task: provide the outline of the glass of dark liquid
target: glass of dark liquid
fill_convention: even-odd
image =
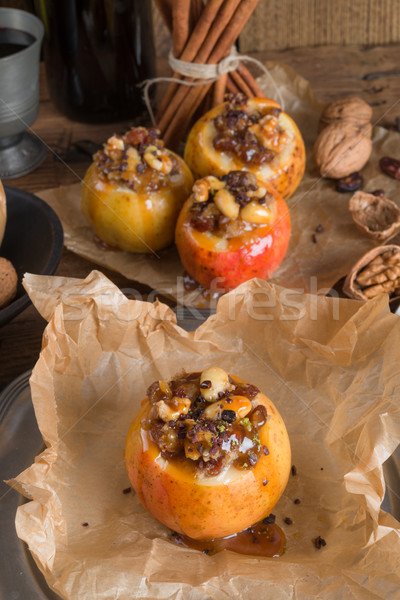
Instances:
[[[46,30],[44,47],[48,86],[51,98],[56,107],[66,116],[79,122],[96,123],[114,122],[139,118],[145,113],[141,90],[137,84],[154,75],[154,50],[152,26],[151,1],[142,0],[41,0],[40,13]]]
[[[37,118],[39,106],[39,69],[40,49],[44,31],[41,21],[30,13],[16,9],[0,8],[0,177],[5,179],[19,177],[35,169],[44,159],[47,149],[38,137],[27,131]]]

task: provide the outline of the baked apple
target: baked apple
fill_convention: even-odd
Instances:
[[[162,249],[173,242],[176,221],[183,203],[188,196],[193,182],[193,178],[188,167],[180,157],[164,147],[158,131],[153,128],[136,127],[122,135],[115,135],[110,138],[101,150],[94,155],[94,161],[85,175],[82,191],[82,211],[92,226],[98,238],[109,246],[132,252],[142,252],[147,253]]]
[[[270,184],[260,182],[253,173],[242,171],[233,171],[221,177],[209,176],[196,181],[191,195],[185,203],[179,216],[176,229],[175,241],[183,265],[191,277],[207,289],[213,288],[217,291],[227,291],[254,277],[267,280],[283,259],[286,252],[290,236],[290,219],[288,207],[283,199]]]
[[[194,539],[207,540],[228,536],[240,532],[268,515],[284,491],[289,475],[291,460],[290,444],[284,423],[273,403],[253,385],[249,384],[218,367],[210,367],[201,372],[177,375],[172,381],[156,381],[148,389],[140,411],[130,427],[125,446],[125,461],[131,483],[144,507],[158,520],[173,530]]]
[[[295,123],[280,107],[276,101],[263,98],[248,99],[241,95],[236,95],[229,101],[210,110],[197,121],[189,133],[185,149],[184,158],[196,178],[211,174],[220,176],[232,170],[247,170],[252,172],[264,183],[271,182],[278,192],[286,199],[291,196],[301,181],[305,167],[305,149],[302,137]]]

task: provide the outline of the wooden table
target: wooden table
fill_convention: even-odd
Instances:
[[[398,64],[400,45],[368,49],[352,47],[303,48],[280,52],[255,55],[259,59],[284,62],[310,81],[313,90],[318,99],[326,101],[352,94],[359,96],[372,105],[374,112],[374,123],[400,130],[400,70]],[[89,125],[72,122],[59,114],[49,99],[42,65],[40,86],[41,96],[39,117],[33,127],[34,131],[45,141],[49,149],[46,160],[36,171],[19,179],[5,180],[4,183],[32,192],[77,182],[82,178],[90,162],[90,157],[78,152],[73,145],[76,141],[86,139],[101,143],[115,131],[122,132],[126,124],[98,125]],[[39,355],[45,322],[32,305],[11,322],[0,329],[0,390],[22,372],[33,367]],[[98,266],[64,249],[56,274],[83,278]],[[132,287],[132,283],[117,273],[102,270],[119,287]],[[150,289],[135,282],[134,287],[144,294]]]

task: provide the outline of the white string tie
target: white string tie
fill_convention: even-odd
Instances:
[[[149,94],[149,88],[156,83],[163,82],[171,82],[192,87],[212,83],[218,80],[220,76],[238,69],[240,61],[254,64],[267,76],[274,88],[282,110],[284,110],[284,104],[282,95],[275,81],[266,66],[258,60],[250,56],[238,54],[234,46],[229,55],[217,63],[213,64],[206,64],[183,61],[173,56],[172,51],[170,51],[168,58],[169,65],[174,72],[186,77],[197,80],[192,82],[178,79],[173,77],[160,77],[144,80],[140,85],[143,89],[143,93],[144,101],[152,122],[153,126],[157,125],[151,105]]]

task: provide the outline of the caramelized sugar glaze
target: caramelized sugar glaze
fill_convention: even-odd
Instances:
[[[271,557],[279,557],[285,552],[286,544],[286,539],[283,531],[272,519],[273,515],[270,516],[243,531],[224,538],[213,539],[208,541],[202,540],[194,540],[186,536],[175,533],[172,534],[172,540],[178,545],[197,550],[209,555],[213,555],[224,550],[229,550],[237,553],[256,556]]]

